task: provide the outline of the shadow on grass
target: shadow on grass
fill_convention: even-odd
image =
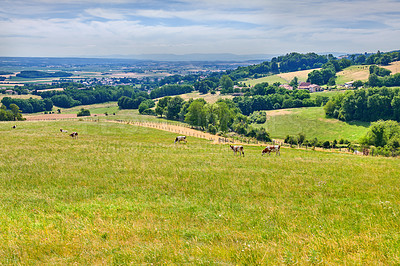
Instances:
[[[344,122],[347,123],[349,125],[362,127],[366,128],[370,127],[371,122],[370,124],[370,122],[354,121],[350,121],[348,122]]]

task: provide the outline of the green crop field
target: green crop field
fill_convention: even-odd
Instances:
[[[394,265],[400,263],[400,190],[398,184],[400,165],[397,158],[367,157],[344,154],[284,148],[279,156],[261,156],[261,147],[245,146],[245,157],[235,157],[226,145],[216,145],[200,139],[189,138],[187,144],[173,144],[175,134],[131,125],[102,122],[68,121],[50,122],[18,122],[16,130],[10,127],[16,122],[0,122],[1,155],[0,173],[0,265],[74,264],[88,265],[99,264],[217,264],[240,265],[321,264]],[[80,133],[76,140],[59,132],[59,127]]]
[[[358,122],[348,123],[334,119],[326,118],[322,107],[313,107],[309,108],[304,108],[288,109],[272,111],[267,111],[267,116],[268,118],[265,124],[255,126],[264,126],[272,137],[282,139],[289,135],[296,135],[300,133],[304,133],[307,139],[318,138],[318,140],[340,140],[341,138],[357,142],[361,137],[365,135],[370,124],[363,122]]]

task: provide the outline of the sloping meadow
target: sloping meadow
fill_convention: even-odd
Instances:
[[[1,155],[0,170],[0,264],[73,263],[85,264],[192,263],[262,264],[321,263],[330,264],[355,263],[400,264],[399,252],[400,234],[399,227],[400,195],[399,186],[400,168],[398,159],[389,158],[363,157],[353,155],[282,148],[280,156],[261,156],[262,147],[244,146],[245,157],[234,156],[228,145],[216,145],[201,139],[189,138],[187,143],[173,144],[176,134],[123,124],[70,121],[66,122],[20,122],[14,130],[11,123],[0,123]],[[77,140],[67,135],[74,130],[80,134]],[[60,133],[60,128],[67,129],[69,133]]]

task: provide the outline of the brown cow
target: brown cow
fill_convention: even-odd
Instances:
[[[262,155],[265,155],[263,154],[268,153],[270,156],[271,152],[275,152],[277,156],[279,154],[280,156],[280,145],[270,145],[268,146],[264,149],[262,151]]]
[[[238,151],[239,153],[239,157],[240,155],[241,157],[242,153],[244,158],[244,153],[243,146],[234,146],[230,145],[230,147],[234,152],[234,154],[235,156]]]

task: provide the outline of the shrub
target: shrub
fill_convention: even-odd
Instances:
[[[89,116],[91,115],[89,110],[87,109],[81,108],[81,109],[77,114],[78,118],[80,116]]]

